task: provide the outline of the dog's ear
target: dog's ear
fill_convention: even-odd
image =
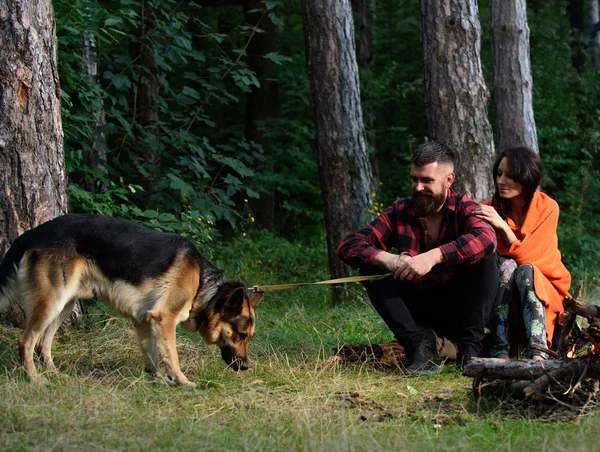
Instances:
[[[253,309],[256,309],[260,303],[264,296],[264,292],[254,292],[249,296],[250,303]]]
[[[230,293],[225,301],[223,308],[224,314],[230,317],[235,317],[242,313],[243,304],[245,296],[245,291],[243,287],[238,287]]]

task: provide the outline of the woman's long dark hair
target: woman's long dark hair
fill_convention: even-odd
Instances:
[[[499,165],[503,158],[507,159],[509,171],[508,177],[521,184],[525,195],[525,212],[527,211],[534,194],[542,179],[543,173],[543,167],[539,155],[527,147],[522,146],[507,149],[501,152],[498,156],[493,167],[493,176],[495,191],[492,200],[492,204],[496,209],[502,218],[506,219],[507,214],[511,212],[511,200],[500,198],[497,182],[497,176]]]

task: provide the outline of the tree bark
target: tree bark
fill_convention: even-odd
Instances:
[[[457,153],[455,189],[480,201],[490,196],[493,190],[492,169],[495,156],[492,131],[487,115],[489,95],[482,72],[480,57],[480,43],[481,31],[476,0],[421,0],[422,43],[425,86],[425,98],[430,138],[445,144]]]
[[[569,374],[579,376],[583,371],[586,365],[585,360],[581,359],[555,360],[546,360],[542,361],[532,360],[506,360],[491,358],[474,358],[465,365],[463,374],[468,377],[494,379],[523,380],[534,380],[546,374],[551,374],[555,375],[559,373],[562,375]],[[591,368],[590,376],[597,378],[600,374],[600,363],[595,363]]]
[[[42,223],[68,211],[67,185],[60,106],[60,87],[57,70],[56,41],[53,10],[50,0],[17,1],[11,0],[0,0],[0,113],[0,168],[3,176],[0,181],[0,254],[4,254],[14,239],[24,232]]]
[[[333,278],[349,275],[349,269],[336,256],[337,246],[344,236],[359,229],[366,223],[372,204],[371,191],[372,185],[371,172],[363,126],[358,71],[355,53],[354,30],[350,0],[304,0],[304,26],[308,72],[310,80],[319,168],[324,207],[329,266]],[[335,288],[334,299],[339,302],[346,294],[344,288]]]
[[[4,255],[12,242],[25,231],[67,212],[68,208],[67,181],[63,145],[63,136],[60,107],[60,86],[58,77],[56,51],[57,45],[52,4],[50,0],[21,1],[17,0],[0,0],[0,114],[0,170],[3,176],[0,180],[0,255]],[[16,326],[23,326],[25,320],[22,309],[14,305],[7,315],[7,319]]]
[[[275,63],[263,56],[277,50],[276,27],[267,14],[265,4],[261,1],[249,1],[245,6],[245,20],[247,25],[260,28],[263,32],[254,34],[249,43],[247,49],[249,67],[255,74],[260,83],[260,88],[254,88],[246,95],[245,126],[245,135],[247,140],[260,144],[264,151],[265,163],[257,170],[272,173],[277,171],[273,162],[273,143],[271,138],[267,137],[259,127],[260,123],[264,124],[277,117],[278,95],[277,68]],[[255,215],[258,225],[271,231],[275,230],[275,193],[262,193],[260,199],[252,202],[252,209]]]
[[[496,144],[498,149],[503,150],[512,147],[524,145],[539,153],[537,136],[533,110],[532,84],[533,86],[530,58],[529,33],[525,0],[490,0],[490,25],[492,41],[493,71],[494,75],[493,94],[496,110]]]

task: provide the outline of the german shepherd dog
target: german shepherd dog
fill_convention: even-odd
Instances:
[[[185,238],[177,234],[163,233],[112,217],[88,214],[68,214],[49,221],[23,234],[16,239],[0,264],[0,308],[17,302],[25,312],[27,320],[24,331],[17,342],[27,375],[32,381],[41,380],[34,365],[33,349],[50,371],[55,369],[51,355],[51,346],[54,335],[78,299],[99,298],[133,321],[144,358],[146,371],[161,380],[160,362],[164,362],[169,379],[180,385],[194,386],[181,371],[176,346],[176,326],[180,323],[189,332],[199,332],[206,343],[219,345],[223,360],[235,370],[248,369],[247,349],[255,327],[255,309],[262,298],[262,293],[249,294],[246,284],[227,280],[220,269],[213,265]]]

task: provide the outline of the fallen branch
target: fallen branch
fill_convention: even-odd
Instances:
[[[568,302],[568,296],[563,301],[563,305],[567,311],[566,316],[558,344],[557,349],[559,357],[566,359],[569,351],[571,334],[575,325],[577,313],[571,311],[567,308]],[[583,285],[583,281],[579,281],[574,292],[574,299],[581,297]]]
[[[479,378],[509,380],[534,380],[545,374],[570,374],[579,376],[585,367],[585,362],[578,359],[571,359],[566,361],[560,360],[546,360],[542,361],[532,360],[507,360],[492,358],[474,358],[465,365],[463,374],[470,377]],[[594,363],[590,368],[590,374],[596,377],[600,376],[600,363]]]

